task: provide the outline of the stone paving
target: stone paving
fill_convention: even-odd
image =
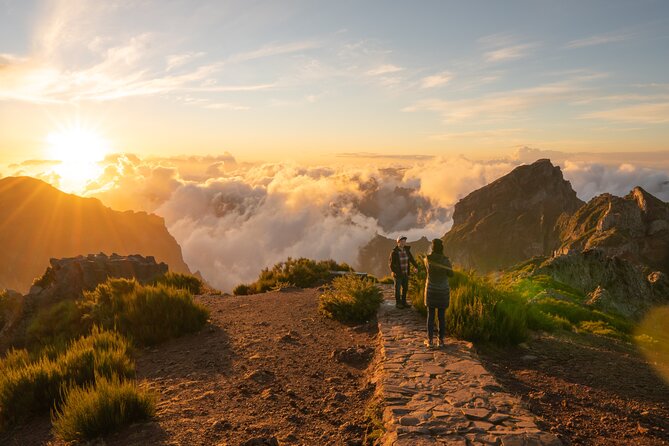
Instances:
[[[424,344],[426,337],[424,319],[412,309],[397,310],[394,306],[394,301],[386,300],[379,311],[378,318],[381,357],[375,376],[383,410],[383,416],[386,432],[381,444],[385,446],[466,445],[532,446],[537,445],[558,446],[563,444],[553,435],[538,428],[533,415],[524,407],[519,399],[505,392],[482,365],[470,343],[449,339],[446,346],[438,349],[428,349]]]

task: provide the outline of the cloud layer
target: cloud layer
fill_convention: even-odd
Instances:
[[[669,201],[669,167],[652,160],[669,159],[668,153],[640,154],[636,160],[620,160],[626,155],[577,154],[522,148],[514,154],[499,159],[473,160],[463,157],[387,157],[371,154],[357,154],[374,160],[374,168],[351,167],[350,163],[337,167],[305,167],[292,164],[270,164],[246,165],[237,163],[232,155],[147,159],[127,154],[111,155],[103,163],[104,174],[95,182],[89,184],[87,195],[98,197],[106,204],[121,210],[130,209],[154,212],[164,217],[168,228],[182,247],[185,260],[193,270],[199,270],[210,284],[228,292],[237,284],[254,280],[261,269],[292,256],[319,259],[331,258],[356,265],[359,250],[378,233],[394,238],[402,232],[410,239],[440,237],[450,229],[453,206],[460,198],[502,176],[521,164],[548,157],[560,166],[581,199],[587,200],[605,191],[622,196],[638,185],[665,201]],[[57,183],[57,178],[49,177],[49,162],[30,161],[9,167],[15,173],[32,174]]]

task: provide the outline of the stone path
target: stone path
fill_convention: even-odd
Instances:
[[[562,444],[554,435],[540,430],[537,426],[533,416],[522,404],[520,400],[503,391],[493,376],[485,370],[470,343],[449,339],[445,348],[429,350],[424,344],[425,336],[425,325],[421,315],[410,309],[399,310],[394,308],[394,301],[385,300],[378,314],[381,357],[375,376],[383,410],[383,419],[387,432],[382,442],[384,446],[469,445],[532,446],[536,445],[557,446]]]

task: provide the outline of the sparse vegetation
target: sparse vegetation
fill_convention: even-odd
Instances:
[[[294,259],[289,258],[284,262],[276,263],[272,268],[266,268],[261,271],[258,278],[255,282],[248,284],[240,284],[233,289],[233,294],[238,295],[245,295],[261,293],[277,289],[277,287],[284,287],[293,286],[301,288],[306,288],[316,286],[323,283],[329,279],[330,275],[330,271],[354,271],[351,267],[344,263],[340,264],[332,260],[317,261],[305,258]]]
[[[136,382],[123,380],[116,376],[109,378],[102,377],[97,379],[95,383],[81,387],[70,387],[64,393],[64,404],[52,414],[52,419],[54,431],[58,437],[65,441],[88,440],[107,434],[131,423],[151,418],[155,413],[156,398],[154,394],[138,386]]]
[[[335,278],[332,283],[320,297],[319,306],[319,311],[326,316],[347,323],[362,323],[370,320],[376,313],[383,299],[381,291],[377,285],[370,279],[357,276],[352,274]]]
[[[11,311],[14,304],[12,300],[6,290],[0,290],[0,329],[4,326],[7,321],[7,317]]]
[[[101,330],[95,327],[90,335],[80,338],[69,345],[65,351],[52,359],[47,354],[43,354],[35,360],[31,360],[26,350],[12,350],[0,362],[0,368],[3,372],[0,376],[0,427],[5,427],[22,420],[32,414],[46,411],[62,402],[62,386],[80,386],[93,384],[98,377],[110,377],[114,375],[125,378],[134,377],[134,365],[129,356],[129,343],[118,333]]]
[[[82,306],[80,301],[67,300],[63,300],[52,305],[40,308],[28,324],[26,332],[26,344],[32,349],[40,349],[49,346],[61,349],[71,340],[90,332],[91,326],[90,319],[85,317],[85,310]]]
[[[161,284],[154,286],[143,286],[134,280],[122,279],[109,279],[106,283],[99,285],[94,291],[85,293],[85,298],[89,304],[92,319],[104,327],[117,329],[139,343],[149,345],[201,329],[208,319],[208,312],[205,307],[195,302],[189,291]]]
[[[204,293],[204,285],[201,279],[195,276],[189,274],[170,272],[157,278],[151,283],[154,285],[162,285],[169,286],[174,288],[187,290],[194,295],[198,295]]]

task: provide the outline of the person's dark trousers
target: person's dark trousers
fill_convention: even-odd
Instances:
[[[435,315],[437,315],[439,320],[439,334],[438,332],[439,339],[443,341],[445,337],[445,309],[443,308],[429,307],[428,310],[427,327],[428,335],[428,339],[432,342],[434,335],[434,329]]]
[[[408,289],[408,285],[409,281],[408,275],[403,275],[401,276],[395,275],[394,280],[395,293],[396,305],[398,306],[402,305],[406,305],[406,301]]]

